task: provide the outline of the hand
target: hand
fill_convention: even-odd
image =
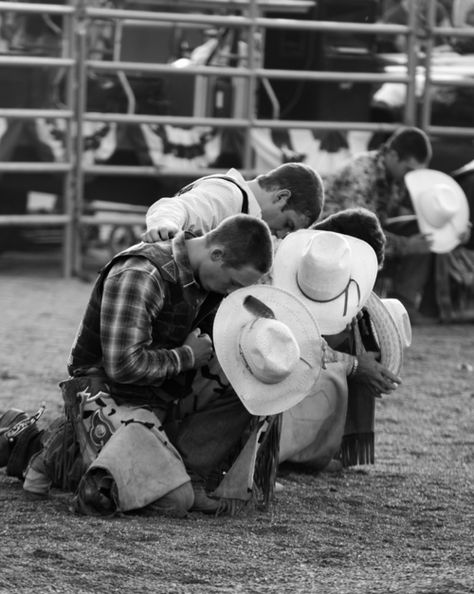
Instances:
[[[362,319],[364,314],[362,310],[359,310],[349,323],[346,325],[345,330],[347,332],[351,332],[357,326],[358,322]]]
[[[466,244],[469,240],[471,236],[472,225],[473,224],[469,223],[467,228],[464,232],[460,233],[458,237],[461,245]]]
[[[395,390],[401,383],[401,378],[395,375],[391,372],[376,359],[380,354],[373,352],[367,352],[357,356],[358,362],[357,373],[353,376],[355,381],[363,383],[367,386],[368,391],[378,398],[383,394],[387,394]]]
[[[194,355],[195,363],[194,367],[199,368],[208,363],[214,352],[211,339],[209,335],[201,332],[199,328],[197,328],[189,334],[183,344],[189,346],[192,350]]]
[[[162,225],[158,227],[152,228],[142,234],[141,238],[143,242],[151,243],[159,241],[166,240],[173,238],[180,230],[178,226],[173,223],[166,223],[166,225]]]
[[[431,247],[433,240],[431,234],[423,234],[419,233],[414,235],[407,238],[407,254],[427,254],[431,252]]]

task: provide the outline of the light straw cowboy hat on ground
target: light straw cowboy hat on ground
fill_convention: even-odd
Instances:
[[[405,182],[410,195],[417,218],[419,228],[421,233],[430,235],[432,241],[430,250],[435,253],[445,253],[450,251],[460,244],[462,236],[469,230],[469,206],[465,193],[459,184],[450,176],[440,171],[428,169],[421,169],[405,174]]]
[[[250,413],[258,416],[277,414],[294,406],[311,392],[320,375],[323,353],[318,325],[308,308],[298,298],[283,290],[267,285],[254,285],[233,291],[222,301],[215,316],[213,331],[215,353],[225,375],[243,404]]]
[[[381,363],[395,375],[399,375],[403,365],[404,349],[411,345],[412,334],[410,320],[407,311],[401,302],[396,299],[380,299],[376,294],[372,292],[367,301],[365,307],[368,311],[372,328],[375,338],[380,350]]]
[[[376,278],[378,267],[376,255],[370,244],[354,237],[328,231],[300,230],[288,235],[281,243],[275,255],[273,271],[273,285],[282,288],[299,297],[312,312],[318,323],[322,334],[336,334],[344,330],[365,303],[373,288]]]

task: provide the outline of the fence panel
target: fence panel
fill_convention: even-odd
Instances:
[[[144,205],[126,212],[126,217],[104,208],[100,218],[91,212],[85,199],[85,190],[89,180],[127,178],[158,180],[192,175],[196,177],[225,170],[228,166],[211,158],[216,152],[216,134],[238,137],[242,172],[249,176],[259,172],[255,157],[255,137],[261,130],[276,135],[290,132],[295,136],[311,131],[391,132],[401,123],[422,126],[429,134],[473,137],[474,128],[433,125],[431,121],[431,90],[434,85],[473,86],[472,79],[439,76],[431,64],[435,62],[432,39],[437,35],[474,37],[470,30],[434,27],[434,12],[430,11],[426,60],[418,52],[419,33],[416,26],[416,2],[411,3],[407,26],[327,21],[314,18],[299,18],[313,3],[306,0],[262,2],[204,0],[200,2],[160,3],[154,11],[91,7],[83,0],[71,6],[44,5],[9,2],[0,3],[0,14],[13,11],[25,15],[47,14],[65,19],[61,34],[62,45],[59,56],[0,55],[0,67],[51,68],[65,73],[64,105],[60,109],[42,106],[35,108],[10,107],[0,109],[0,117],[9,123],[17,121],[39,122],[57,152],[52,162],[13,162],[7,158],[0,162],[0,173],[49,173],[62,175],[64,205],[61,213],[46,215],[0,215],[0,225],[62,226],[64,230],[63,272],[66,276],[82,272],[81,230],[85,227],[118,224],[132,227],[144,222]],[[406,35],[407,51],[403,63],[378,71],[337,70],[328,68],[273,68],[264,63],[265,38],[276,30],[298,35]],[[406,91],[401,122],[347,121],[325,118],[286,119],[275,88],[282,82],[295,87],[303,80],[305,84],[325,83],[351,87],[360,84],[379,86],[385,83],[402,85]],[[218,48],[228,45],[230,49],[226,59],[198,63],[176,59],[172,65],[166,57],[139,60],[133,51],[124,51],[126,37],[175,40],[183,32],[200,32],[214,29]],[[136,95],[144,89],[137,84],[153,76],[179,82],[172,98],[176,107],[186,104],[179,114],[156,104],[143,109]],[[167,143],[178,152],[179,145],[166,134],[179,134],[185,129],[201,150],[203,146],[209,152],[196,158],[192,169],[173,154],[165,154],[163,146]],[[124,104],[90,101],[97,80],[114,76]],[[125,164],[110,159],[120,134],[138,155],[136,163]],[[237,98],[233,106],[226,104],[226,85],[230,81]],[[267,97],[271,108],[263,114],[259,104],[262,95]],[[421,74],[424,84],[421,99],[417,95],[416,83]],[[110,34],[111,44],[104,43],[104,31]],[[188,137],[187,151],[197,150]],[[421,100],[421,116],[417,122]]]

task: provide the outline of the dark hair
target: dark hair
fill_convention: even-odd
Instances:
[[[359,207],[342,210],[312,225],[310,229],[335,232],[355,237],[366,242],[372,247],[375,252],[380,269],[384,261],[386,237],[378,218],[374,213],[367,209]]]
[[[212,242],[218,242],[224,249],[223,262],[228,266],[239,269],[250,265],[263,274],[267,273],[271,268],[273,263],[273,243],[269,226],[261,219],[245,214],[238,214],[226,218],[215,228],[206,234],[206,241],[208,245]]]
[[[405,160],[414,157],[418,162],[423,163],[429,161],[432,156],[432,150],[431,143],[426,133],[420,129],[415,127],[401,127],[394,132],[388,139],[385,144],[386,150],[395,150],[401,160]]]
[[[262,189],[269,191],[281,189],[290,189],[291,195],[284,209],[291,209],[306,216],[309,224],[319,218],[324,204],[324,188],[322,179],[317,172],[306,164],[293,162],[283,164],[265,174],[260,175],[256,178],[259,185]]]

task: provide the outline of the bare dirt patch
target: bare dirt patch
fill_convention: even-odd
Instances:
[[[474,592],[473,532],[474,436],[474,376],[469,365],[474,365],[474,333],[472,325],[415,327],[413,344],[405,362],[403,386],[392,396],[377,403],[376,464],[333,474],[299,473],[292,467],[281,467],[279,480],[285,487],[268,513],[252,511],[236,518],[211,518],[194,514],[183,521],[137,514],[111,520],[80,517],[68,511],[69,496],[58,492],[41,501],[28,499],[19,482],[0,471],[0,593],[38,593],[61,592],[88,593],[264,593],[271,592],[340,594],[371,593],[462,594]],[[13,406],[32,411],[43,399],[47,404],[47,419],[53,418],[63,407],[57,383],[65,377],[68,351],[90,291],[91,282],[60,279],[58,270],[40,266],[27,268],[4,259],[0,264],[0,412]]]

